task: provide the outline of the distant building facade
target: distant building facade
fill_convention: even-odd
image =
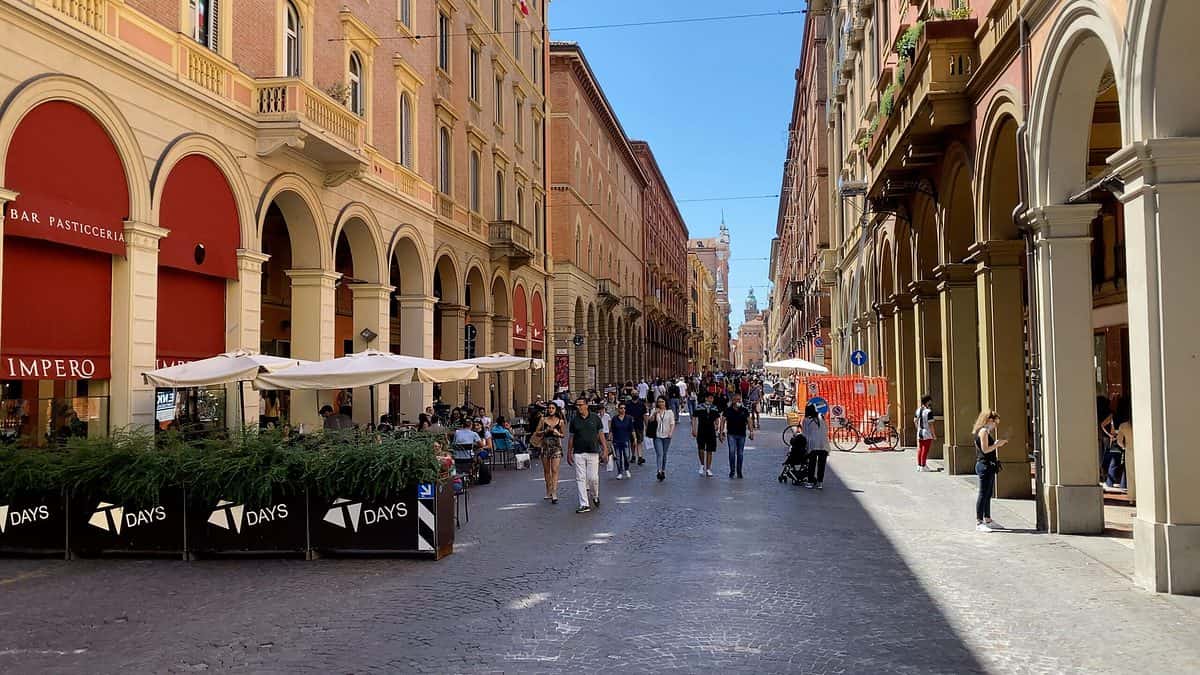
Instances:
[[[723,221],[720,226],[720,234],[716,237],[688,239],[688,254],[696,257],[713,275],[715,282],[715,297],[717,343],[716,348],[718,369],[730,369],[732,365],[730,341],[732,337],[729,318],[731,307],[728,294],[729,278],[729,262],[731,250],[731,237],[726,225]]]

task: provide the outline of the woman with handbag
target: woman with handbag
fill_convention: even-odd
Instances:
[[[563,453],[562,440],[566,432],[566,426],[556,401],[551,401],[547,406],[547,412],[542,416],[531,440],[533,444],[541,446],[541,460],[545,481],[546,494],[542,499],[549,500],[553,504],[557,504],[558,500],[557,496],[560,464]]]
[[[996,440],[996,431],[999,419],[999,414],[991,410],[985,410],[980,413],[973,427],[974,442],[977,450],[976,472],[980,480],[978,497],[976,505],[977,531],[988,532],[1002,528],[991,519],[990,502],[994,494],[996,475],[1002,469],[998,456],[998,449],[1005,446],[1008,440]]]
[[[665,472],[667,456],[676,422],[673,412],[668,407],[666,396],[659,396],[656,401],[656,408],[651,414],[647,427],[646,436],[653,439],[656,457],[657,469],[657,479],[662,482],[666,476]]]

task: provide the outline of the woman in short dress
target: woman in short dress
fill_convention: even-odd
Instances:
[[[562,439],[566,433],[565,422],[557,404],[552,401],[547,406],[547,412],[541,419],[535,432],[535,436],[539,437],[542,449],[541,460],[544,474],[546,494],[543,499],[548,500],[553,504],[557,504],[558,500],[557,496],[560,462],[563,454],[562,445]]]

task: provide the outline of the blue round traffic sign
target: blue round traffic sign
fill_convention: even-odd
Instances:
[[[819,415],[825,415],[828,411],[828,402],[822,397],[814,397],[809,399],[807,403],[814,406]]]
[[[850,356],[851,363],[856,366],[861,366],[865,364],[868,358],[866,352],[862,350],[855,350]]]
[[[824,342],[823,338],[819,337],[814,338],[814,346],[817,347],[822,347],[824,346]]]

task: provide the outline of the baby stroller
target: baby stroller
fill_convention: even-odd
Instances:
[[[808,448],[805,437],[798,433],[791,438],[789,451],[777,480],[781,483],[789,481],[794,485],[800,485],[807,480]]]

